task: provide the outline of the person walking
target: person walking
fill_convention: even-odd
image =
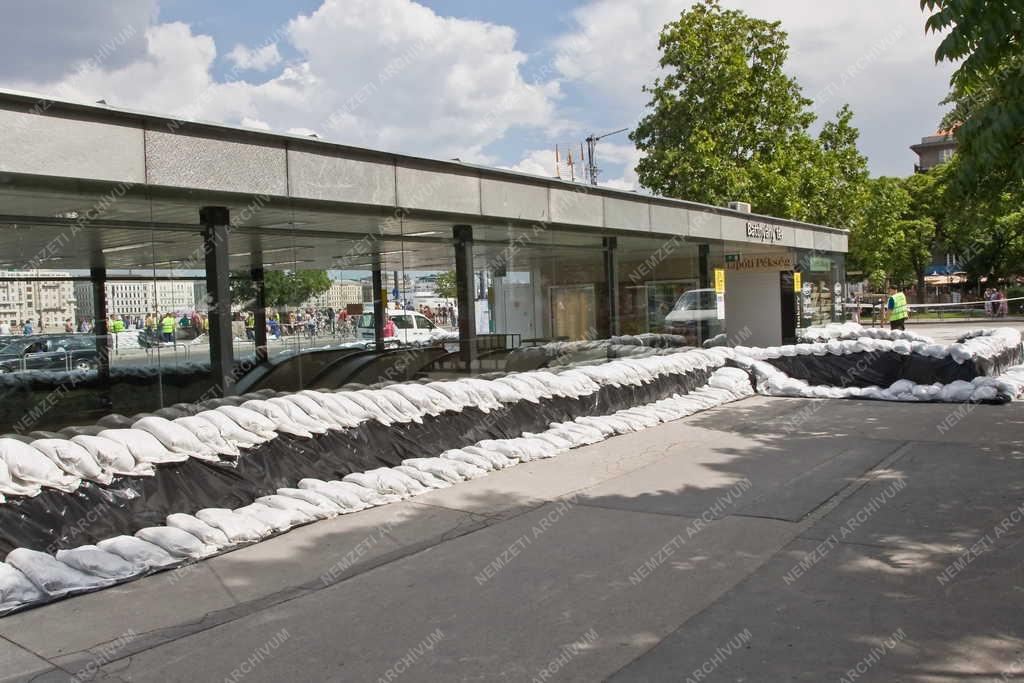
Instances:
[[[22,329],[22,334],[26,336],[33,335],[34,331],[31,319],[25,319]]]
[[[890,285],[888,289],[889,291],[889,297],[883,314],[885,320],[889,321],[890,329],[895,330],[904,330],[906,320],[909,316],[909,308],[906,296],[896,285]]]

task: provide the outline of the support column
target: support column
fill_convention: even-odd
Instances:
[[[699,285],[701,289],[709,289],[712,285],[709,261],[710,245],[701,243],[698,247],[698,269]],[[698,344],[709,338],[710,332],[709,320],[700,320],[698,323]]]
[[[474,291],[475,283],[473,261],[473,231],[471,225],[455,225],[453,229],[456,269],[455,273],[458,311],[460,354],[467,372],[471,372],[476,356],[476,333]]]
[[[212,380],[222,396],[231,395],[234,381],[233,341],[231,319],[231,302],[229,280],[229,256],[228,239],[230,231],[230,213],[226,207],[208,206],[200,209],[200,222],[203,227],[203,242],[205,256],[206,280],[209,326],[209,346]]]
[[[608,337],[620,335],[619,294],[618,284],[617,247],[617,237],[605,237],[603,241],[604,270],[607,293],[606,301],[608,320]]]
[[[109,354],[110,350],[110,341],[107,320],[107,302],[105,285],[107,278],[106,267],[95,267],[90,269],[90,273],[92,288],[92,296],[94,315],[94,325],[93,332],[96,342],[98,378],[101,387],[109,386],[110,374]]]
[[[257,364],[268,359],[268,349],[266,317],[266,308],[264,278],[264,271],[261,252],[255,252],[250,272],[255,291],[254,316],[255,356]]]
[[[383,296],[383,288],[384,286],[379,258],[374,258],[372,274],[373,299],[374,309],[373,313],[374,317],[374,327],[375,347],[378,352],[384,351],[384,331],[386,319],[385,300]]]

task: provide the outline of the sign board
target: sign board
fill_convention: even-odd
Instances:
[[[813,256],[809,256],[809,270],[813,272],[826,272],[832,270],[832,261],[829,257]]]
[[[716,294],[724,294],[725,290],[725,269],[719,268],[714,268],[714,287]]]
[[[794,266],[793,256],[789,254],[753,254],[742,257],[737,254],[738,259],[731,261],[726,254],[726,269],[735,272],[763,272],[792,270]]]
[[[747,221],[745,233],[747,238],[756,241],[770,243],[781,242],[783,239],[783,231],[781,227],[758,221]]]
[[[793,273],[793,292],[800,292],[802,289],[802,273],[798,271]]]
[[[741,253],[735,253],[733,254],[725,254],[725,263],[732,263],[741,261],[742,257]]]

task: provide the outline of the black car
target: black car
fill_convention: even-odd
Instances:
[[[31,335],[17,338],[0,349],[0,374],[19,372],[25,370],[90,370],[98,367],[98,355],[96,347],[96,337],[91,335],[62,334],[60,335]]]

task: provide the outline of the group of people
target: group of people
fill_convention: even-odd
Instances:
[[[1006,317],[1008,314],[1008,303],[1006,295],[1000,290],[996,288],[985,289],[984,299],[986,315],[989,317]]]
[[[26,319],[19,325],[18,320],[0,321],[0,336],[11,336],[16,334],[15,330],[20,330],[21,335],[31,335],[35,333],[35,327],[32,320]]]
[[[269,336],[278,340],[285,336],[303,335],[311,338],[325,334],[335,334],[345,337],[354,337],[354,319],[347,310],[335,311],[331,306],[324,310],[309,308],[300,311],[282,312],[268,310],[266,317],[266,329]],[[255,316],[252,311],[239,313],[237,319],[243,321],[246,339],[251,341],[255,339]]]
[[[450,304],[442,304],[433,309],[428,305],[423,304],[419,306],[418,312],[437,324],[444,326],[450,325],[455,326],[457,322],[454,307]],[[412,310],[410,306],[406,306],[406,310]]]

